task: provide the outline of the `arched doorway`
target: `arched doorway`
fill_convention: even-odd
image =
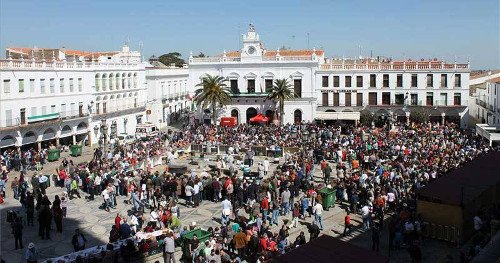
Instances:
[[[10,135],[8,135],[4,137],[0,140],[0,148],[15,146],[16,142],[16,139]]]
[[[274,111],[272,110],[268,110],[265,112],[265,116],[269,119],[269,122],[272,122],[273,120],[274,115]]]
[[[231,112],[231,117],[235,117],[237,121],[236,122],[238,125],[239,123],[239,113],[237,109],[233,109]]]
[[[294,111],[294,122],[297,123],[301,123],[302,121],[302,114],[301,110],[298,109]]]
[[[248,124],[250,123],[250,119],[256,116],[258,113],[256,109],[252,107],[251,107],[246,110],[246,123]]]

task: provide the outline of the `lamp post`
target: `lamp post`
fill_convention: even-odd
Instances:
[[[387,109],[388,113],[388,130],[390,131],[392,128],[393,117],[393,113],[391,108],[389,108]]]

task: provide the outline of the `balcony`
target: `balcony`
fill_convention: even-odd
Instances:
[[[19,117],[10,119],[0,120],[0,130],[5,130],[14,129],[17,127],[32,127],[50,124],[87,117],[90,116],[88,110],[80,110],[67,111],[52,113],[38,115],[26,117],[24,120]]]
[[[321,64],[319,68],[320,71],[332,71],[330,70],[338,71],[347,70],[345,71],[360,70],[372,71],[379,70],[394,70],[398,71],[405,70],[422,70],[426,71],[431,70],[469,70],[469,64],[445,63],[425,62],[421,62],[410,61],[401,63],[401,62],[396,63],[392,62],[378,63],[339,63]]]
[[[83,70],[88,69],[86,70],[104,69],[108,70],[123,69],[139,69],[142,67],[141,64],[133,63],[114,63],[92,62],[72,62],[60,61],[56,60],[50,61],[24,60],[2,59],[0,62],[0,69],[20,69],[27,70],[25,69],[42,70],[66,70],[71,71],[76,69]]]
[[[230,96],[233,97],[266,97],[270,94],[269,93],[263,92],[250,92],[252,93],[246,92],[241,92],[239,93],[230,93]]]
[[[145,103],[136,103],[132,104],[129,104],[112,106],[110,107],[102,108],[95,112],[92,116],[93,120],[99,120],[107,118],[116,117],[129,114],[144,112],[146,108],[145,107]]]
[[[162,100],[170,100],[168,101],[177,100],[181,100],[186,99],[189,93],[187,91],[185,92],[180,92],[167,94],[162,96]]]

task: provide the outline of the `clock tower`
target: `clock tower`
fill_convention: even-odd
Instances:
[[[252,59],[259,58],[261,57],[263,53],[263,49],[262,44],[260,41],[259,36],[256,32],[253,24],[249,24],[249,28],[247,32],[243,37],[243,44],[241,52],[241,58],[247,58]]]

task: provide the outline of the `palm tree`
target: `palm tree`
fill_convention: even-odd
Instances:
[[[294,98],[294,95],[291,89],[292,85],[285,79],[276,79],[272,88],[270,92],[266,98],[272,100],[276,103],[280,102],[279,103],[279,109],[280,123],[283,124],[284,118],[284,101],[286,100],[290,100]]]
[[[232,99],[231,98],[225,84],[226,79],[220,76],[212,76],[207,74],[200,79],[202,81],[195,86],[202,87],[195,91],[194,101],[196,106],[204,109],[211,108],[212,116],[214,125],[218,124],[217,123],[217,108],[222,107],[230,103]]]

